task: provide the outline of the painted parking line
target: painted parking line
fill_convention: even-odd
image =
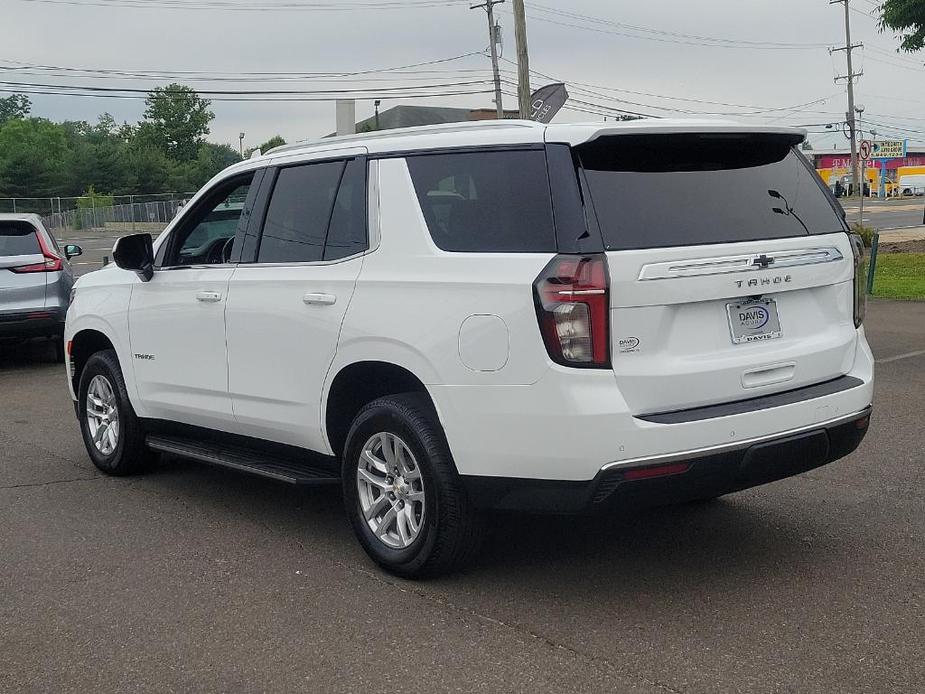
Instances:
[[[875,360],[876,363],[881,364],[893,362],[909,358],[925,355],[925,350],[920,350],[912,352],[896,355],[891,357],[880,359]]]

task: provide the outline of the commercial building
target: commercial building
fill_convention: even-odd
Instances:
[[[906,156],[887,159],[871,159],[865,166],[865,177],[870,195],[883,197],[887,196],[919,194],[925,191],[925,145],[908,143]],[[818,173],[824,182],[834,190],[838,182],[847,194],[852,180],[850,154],[847,148],[842,150],[816,150],[805,153],[811,158]]]

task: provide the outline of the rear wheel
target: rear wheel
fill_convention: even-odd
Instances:
[[[78,391],[78,417],[85,446],[92,461],[100,470],[111,475],[120,476],[137,473],[156,455],[145,446],[145,434],[128,398],[119,362],[114,350],[105,350],[92,355],[87,362],[81,374]]]
[[[343,466],[343,484],[346,509],[355,533],[370,557],[390,573],[409,578],[434,576],[461,568],[475,556],[481,536],[481,523],[461,484],[440,425],[429,401],[419,393],[382,397],[363,408],[353,422],[346,443]]]

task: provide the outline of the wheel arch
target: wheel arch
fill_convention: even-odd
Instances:
[[[114,350],[118,354],[114,343],[105,333],[95,328],[85,328],[75,333],[69,340],[69,354],[72,390],[75,395],[78,393],[81,374],[87,362],[94,353],[106,350]],[[125,369],[123,367],[123,378]]]
[[[375,360],[363,360],[344,365],[331,380],[325,399],[324,416],[325,433],[334,455],[339,457],[343,452],[350,426],[357,413],[368,403],[383,396],[412,392],[423,394],[437,414],[438,422],[440,417],[433,399],[422,379],[406,367],[391,362]]]

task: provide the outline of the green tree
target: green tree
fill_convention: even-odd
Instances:
[[[39,118],[9,120],[0,126],[0,197],[42,197],[66,194],[65,162],[69,151],[64,129],[61,125]]]
[[[202,98],[190,87],[175,83],[163,88],[157,88],[151,91],[146,99],[145,122],[141,124],[142,131],[138,134],[149,144],[157,146],[171,158],[181,162],[187,162],[197,158],[199,146],[210,131],[210,122],[215,118],[214,113],[210,110],[211,102]]]
[[[881,15],[880,20],[880,31],[891,30],[897,33],[901,39],[899,50],[906,52],[915,52],[921,50],[925,47],[925,0],[884,0],[879,9]]]
[[[134,188],[132,192],[139,194],[146,194],[164,192],[168,189],[172,163],[161,150],[151,147],[136,147],[129,150],[129,158],[130,166],[134,176]]]
[[[0,126],[10,120],[19,119],[25,119],[31,112],[31,101],[26,95],[20,94],[12,94],[11,96],[0,98]]]
[[[258,147],[263,154],[274,148],[282,146],[287,144],[286,140],[279,135],[275,135]]]

